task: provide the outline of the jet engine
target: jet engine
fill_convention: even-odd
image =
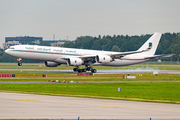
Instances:
[[[60,65],[59,63],[47,61],[44,61],[44,65],[47,67],[56,67]]]
[[[108,63],[114,60],[109,56],[107,55],[97,55],[96,58],[97,62],[102,63]]]
[[[70,58],[67,60],[67,64],[71,66],[79,66],[83,64],[84,62],[82,59],[78,58]]]

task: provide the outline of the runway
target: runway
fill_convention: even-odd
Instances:
[[[98,73],[152,73],[156,72],[161,73],[177,74],[180,74],[180,71],[172,70],[98,70],[97,74]]]
[[[151,73],[156,72],[161,73],[176,74],[180,74],[180,71],[176,70],[158,70],[150,69],[152,70],[144,69],[134,69],[136,70],[130,69],[123,69],[107,70],[98,70],[97,68],[97,73],[94,74],[98,74],[111,73]],[[5,71],[3,70],[8,71],[49,71],[64,72],[73,72],[73,70],[67,69],[0,69],[0,70]]]
[[[147,120],[151,118],[152,120],[159,119],[180,119],[180,105],[178,104],[153,103],[147,102],[126,101],[120,100],[95,99],[91,98],[64,97],[60,96],[56,96],[38,95],[28,94],[10,93],[0,92],[0,119],[36,119],[34,118],[41,119],[76,119],[80,116],[80,119],[147,119]]]

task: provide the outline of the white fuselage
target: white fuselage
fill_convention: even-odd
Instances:
[[[77,57],[95,55],[109,55],[119,53],[119,52],[101,51],[94,50],[76,49],[72,48],[54,47],[41,46],[33,45],[18,45],[16,46],[11,46],[9,50],[8,48],[5,52],[11,56],[16,57],[14,58],[19,58],[23,59],[32,60],[47,61],[56,62],[60,64],[67,64],[67,60],[63,58],[72,57]],[[145,52],[141,53],[139,53],[128,55],[125,56],[120,59],[114,59],[114,61],[107,63],[96,63],[92,65],[96,65],[113,66],[124,66],[131,65],[143,62],[150,60],[151,59],[145,59],[145,57],[151,57],[151,55],[149,55]]]

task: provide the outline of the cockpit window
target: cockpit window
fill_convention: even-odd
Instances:
[[[10,49],[16,49],[14,47],[10,47]]]

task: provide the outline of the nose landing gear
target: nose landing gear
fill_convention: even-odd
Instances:
[[[18,66],[22,66],[22,61],[21,63],[22,59],[21,58],[17,58],[18,64]]]
[[[20,62],[18,62],[18,66],[22,66],[22,63]]]

